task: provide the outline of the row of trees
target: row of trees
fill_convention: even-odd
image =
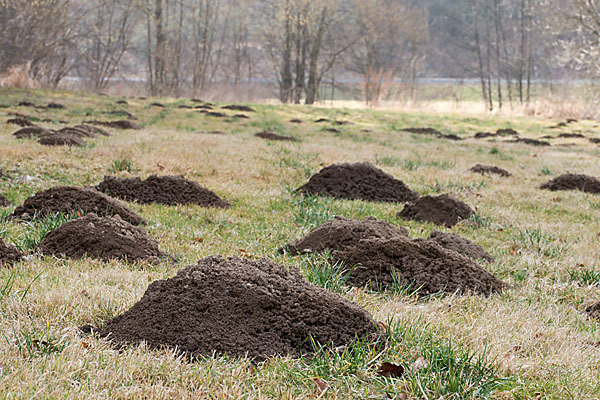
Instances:
[[[566,71],[584,76],[600,73],[600,0],[198,0],[0,0],[0,73],[18,65],[28,65],[33,79],[55,87],[67,76],[79,77],[91,90],[102,91],[115,79],[143,79],[152,95],[200,95],[218,85],[238,86],[248,82],[278,82],[280,101],[313,104],[321,94],[325,82],[332,91],[341,83],[359,82],[366,102],[375,103],[399,87],[414,95],[419,77],[428,76],[478,78],[482,97],[490,110],[514,102],[527,102],[530,97],[532,80]]]

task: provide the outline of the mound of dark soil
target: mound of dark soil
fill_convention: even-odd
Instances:
[[[317,123],[321,123],[330,122],[330,120],[326,118],[320,118],[314,121]]]
[[[22,139],[26,139],[37,138],[50,133],[51,131],[40,127],[34,126],[22,128],[12,134],[17,138]]]
[[[306,194],[327,196],[342,199],[354,199],[383,202],[405,202],[417,199],[419,195],[408,188],[404,183],[367,162],[355,163],[334,164],[324,168],[318,173],[312,176],[306,184],[296,190]]]
[[[557,136],[559,138],[584,138],[586,137],[582,134],[574,133],[562,133]]]
[[[476,164],[476,165],[469,169],[473,172],[475,173],[486,174],[495,174],[499,175],[503,177],[508,177],[512,175],[507,171],[501,168],[495,166],[489,165]]]
[[[45,135],[41,136],[38,141],[41,144],[47,146],[77,146],[82,147],[86,146],[86,142],[80,137],[71,133],[55,132]]]
[[[103,181],[95,188],[98,190],[110,196],[122,199],[128,201],[135,201],[143,204],[156,203],[171,205],[186,204],[194,204],[206,207],[211,207],[228,208],[229,204],[218,196],[213,192],[203,187],[196,182],[185,179],[183,176],[163,176],[151,175],[145,181],[138,178],[120,178],[109,176],[105,176]]]
[[[519,136],[519,133],[515,130],[511,128],[505,128],[503,129],[499,129],[496,131],[496,135],[499,136]]]
[[[18,106],[23,107],[36,107],[36,105],[30,102],[26,101],[22,101],[18,103]]]
[[[73,126],[72,129],[76,129],[82,131],[86,131],[91,135],[98,135],[107,136],[105,137],[111,136],[110,133],[105,130],[98,127],[88,125],[84,124]]]
[[[600,302],[598,302],[586,308],[586,312],[591,318],[600,319]]]
[[[14,263],[18,262],[23,258],[23,254],[17,250],[17,248],[10,244],[5,243],[0,237],[0,266],[6,265],[10,265]]]
[[[119,216],[111,217],[99,217],[94,214],[90,214],[81,218],[69,221],[58,228],[48,233],[42,242],[38,245],[38,250],[43,254],[76,259],[85,257],[98,258],[103,260],[118,259],[130,261],[145,260],[157,261],[166,255],[159,250],[157,242],[146,234],[145,230],[122,220]]]
[[[254,112],[256,111],[252,108],[248,106],[242,105],[225,105],[227,106],[223,106],[222,109],[237,111],[244,112]]]
[[[104,114],[109,115],[121,117],[126,117],[129,119],[133,119],[133,120],[137,119],[134,115],[127,111],[123,110],[110,110],[112,111],[108,111],[104,112]]]
[[[0,207],[6,207],[11,205],[10,201],[4,196],[5,195],[0,194]],[[0,172],[0,177],[1,175],[1,170]]]
[[[341,133],[341,131],[335,128],[326,128],[325,130],[326,132],[337,133]]]
[[[439,131],[433,128],[425,127],[427,128],[407,128],[403,129],[403,131],[416,134],[437,136],[439,137],[444,135]]]
[[[488,132],[477,132],[474,136],[474,138],[478,139],[482,139],[492,137],[496,137],[496,134]]]
[[[507,143],[521,143],[529,145],[538,146],[550,146],[552,145],[548,142],[542,141],[536,139],[524,138],[518,138]]]
[[[59,103],[55,103],[51,102],[52,103],[47,104],[46,108],[51,109],[66,109],[66,107],[64,105]]]
[[[349,121],[335,120],[336,121],[332,121],[337,125],[349,125],[353,124]]]
[[[36,125],[31,122],[31,121],[25,118],[13,118],[6,121],[7,125],[8,124],[16,125],[22,127],[31,127]]]
[[[120,202],[101,193],[91,188],[83,188],[67,186],[58,186],[45,191],[39,192],[33,196],[25,200],[24,204],[16,208],[12,215],[14,218],[29,219],[36,215],[52,215],[58,213],[70,214],[71,213],[81,211],[85,213],[94,213],[100,215],[118,215],[124,220],[136,225],[146,222],[126,206]]]
[[[291,122],[289,123],[302,124],[303,122],[303,121],[299,119],[293,119],[289,121]]]
[[[99,136],[100,135],[92,130],[84,129],[76,127],[66,127],[59,130],[58,133],[61,133],[79,137],[82,138],[94,138]]]
[[[334,261],[344,263],[349,270],[349,283],[361,287],[367,286],[375,290],[388,289],[396,283],[418,291],[419,295],[427,295],[437,293],[472,293],[486,295],[501,291],[506,285],[470,259],[454,251],[446,249],[431,240],[412,240],[406,237],[399,236],[389,239],[374,238],[361,240],[354,246],[349,246],[340,251],[334,252]]]
[[[402,211],[397,215],[402,218],[425,222],[430,222],[448,227],[456,225],[460,220],[468,218],[475,213],[467,204],[447,194],[444,194],[436,197],[430,196],[424,196],[413,202],[406,205]]]
[[[250,117],[246,115],[242,114],[237,114],[233,115],[233,118],[244,119],[250,119]]]
[[[539,188],[553,191],[572,190],[578,190],[589,193],[598,194],[600,193],[600,181],[593,177],[581,174],[564,174],[540,186]]]
[[[298,139],[294,137],[281,135],[271,132],[267,131],[263,131],[254,135],[254,136],[265,139],[269,140],[282,141],[291,141],[295,142],[299,140]]]
[[[128,105],[128,102],[125,100],[119,100],[115,103],[117,104],[122,105]]]
[[[135,123],[128,120],[104,121],[91,120],[84,122],[87,124],[105,126],[111,128],[125,130],[138,130],[142,127]]]
[[[155,102],[154,102],[149,105],[151,106],[161,108],[165,108],[165,105],[161,103]]]
[[[566,118],[566,123],[569,124],[578,122],[578,120],[577,119],[569,118],[567,120]]]
[[[281,251],[286,251],[294,255],[316,252],[327,250],[339,250],[351,243],[355,243],[361,239],[374,238],[391,238],[399,235],[404,236],[408,236],[408,231],[401,227],[397,227],[386,222],[372,217],[367,218],[362,221],[336,216],[335,219],[329,221],[319,226],[311,231],[304,237],[292,243],[287,244]]]
[[[200,105],[193,107],[196,109],[208,110],[212,110],[213,108],[213,106],[206,104],[202,104],[204,105]]]
[[[224,118],[228,117],[228,115],[224,113],[211,111],[204,110],[198,111],[203,114],[209,116],[216,118]]]
[[[100,335],[109,337],[117,344],[136,344],[143,341],[152,348],[176,348],[183,353],[194,356],[209,356],[214,353],[248,357],[255,360],[263,360],[273,356],[286,355],[298,356],[303,353],[311,353],[313,349],[310,338],[323,345],[335,347],[347,345],[356,338],[366,338],[378,331],[368,313],[355,304],[305,281],[297,268],[278,265],[264,258],[257,260],[246,260],[235,257],[227,259],[217,256],[201,259],[197,265],[186,267],[173,278],[153,282],[148,288],[142,299],[126,312],[110,321],[99,331]]]
[[[471,241],[458,235],[450,233],[445,233],[437,231],[433,231],[428,239],[435,242],[446,249],[453,250],[460,254],[473,258],[489,262],[493,262],[495,261],[494,257],[489,254],[482,247]]]
[[[178,108],[181,109],[193,109],[193,107],[188,105],[179,105]]]
[[[457,135],[453,134],[444,134],[440,136],[441,138],[449,140],[458,141],[464,140],[465,139]]]

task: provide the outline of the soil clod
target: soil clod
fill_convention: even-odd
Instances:
[[[223,106],[222,109],[229,110],[244,112],[255,112],[255,109],[252,108],[248,106],[242,105],[225,105],[227,106]]]
[[[501,129],[498,129],[496,132],[496,136],[519,136],[519,133],[515,130],[511,128],[505,128]]]
[[[354,246],[349,246],[342,250],[334,252],[334,261],[343,263],[349,271],[349,283],[359,287],[368,287],[374,290],[386,290],[392,288],[407,288],[421,295],[428,295],[438,293],[471,293],[485,295],[501,291],[506,285],[470,259],[452,250],[445,249],[433,240],[412,240],[406,237],[397,236],[390,239],[373,238],[361,240]]]
[[[598,194],[600,193],[600,181],[594,177],[581,174],[565,174],[555,178],[540,186],[539,188],[554,191],[573,190],[577,190],[589,193]]]
[[[0,207],[7,207],[11,205],[11,203],[4,195],[0,194]],[[1,170],[0,172],[0,176],[2,176],[1,174]]]
[[[503,177],[510,177],[511,175],[509,172],[503,169],[496,166],[488,165],[477,164],[468,170],[470,170],[470,171],[484,175],[485,174],[495,174],[499,175]]]
[[[279,141],[291,141],[295,142],[299,140],[298,139],[294,137],[281,135],[271,132],[267,131],[263,131],[253,135],[255,136],[263,139]]]
[[[521,143],[534,146],[550,146],[552,145],[548,142],[535,139],[527,138],[518,138],[507,142],[510,143]]]
[[[456,234],[437,231],[433,231],[428,239],[434,241],[444,248],[455,251],[462,255],[488,262],[494,262],[495,260],[484,248],[473,242]]]
[[[23,259],[23,255],[15,246],[6,243],[0,238],[0,266],[11,265],[18,262]]]
[[[104,121],[90,120],[92,121],[86,121],[85,124],[97,125],[104,126],[111,128],[125,130],[138,130],[142,127],[132,121],[126,120]]]
[[[62,104],[58,103],[54,103],[50,102],[52,103],[47,104],[46,108],[51,109],[66,109],[66,107]]]
[[[187,180],[182,176],[163,176],[151,175],[145,181],[138,178],[120,178],[109,176],[105,176],[103,181],[95,188],[98,190],[110,196],[125,200],[138,202],[143,204],[156,203],[169,205],[188,204],[194,204],[206,207],[211,207],[228,208],[229,204],[213,192],[194,181]]]
[[[50,133],[52,131],[36,126],[29,126],[31,127],[26,127],[19,130],[13,133],[13,137],[14,136],[19,139],[25,139],[38,138],[42,136]]]
[[[397,215],[401,218],[425,222],[430,222],[448,227],[454,226],[462,219],[467,219],[474,214],[474,211],[465,203],[447,194],[444,194],[436,197],[432,196],[424,196],[413,202],[406,205],[402,211]]]
[[[397,236],[407,236],[408,232],[405,228],[394,226],[385,221],[379,220],[373,217],[369,217],[363,221],[336,216],[335,219],[328,221],[309,232],[306,236],[292,243],[287,244],[281,251],[287,251],[293,255],[319,252],[327,250],[339,250],[351,243],[355,243],[362,239],[373,238],[391,238]]]
[[[427,127],[425,128],[407,128],[403,129],[403,131],[415,134],[426,135],[430,135],[438,137],[440,137],[444,135],[438,130],[433,128]]]
[[[356,338],[364,339],[376,333],[378,329],[366,311],[339,296],[306,282],[297,268],[278,265],[265,258],[254,260],[214,256],[199,260],[198,264],[179,271],[175,277],[151,283],[142,299],[126,312],[110,321],[99,331],[100,335],[108,337],[117,345],[145,343],[152,348],[177,348],[180,352],[192,356],[209,356],[214,353],[248,357],[254,360],[262,360],[279,355],[297,356],[314,352],[311,339],[324,346],[341,347],[349,344]]]
[[[14,218],[30,219],[37,215],[46,216],[58,213],[69,214],[78,212],[89,213],[93,213],[104,216],[118,215],[124,220],[133,224],[137,225],[145,223],[142,218],[120,202],[92,188],[83,188],[68,186],[58,186],[45,191],[39,192],[33,196],[25,200],[24,204],[16,208],[12,215]]]
[[[586,308],[586,313],[592,318],[596,319],[600,319],[600,302],[598,302]]]
[[[6,121],[7,125],[8,124],[16,125],[22,127],[22,128],[36,126],[29,119],[23,118],[13,118]]]
[[[38,250],[43,254],[76,259],[86,257],[97,258],[107,261],[113,259],[118,259],[132,262],[142,260],[158,261],[166,255],[159,250],[157,242],[146,234],[145,230],[122,220],[119,216],[111,217],[99,217],[93,213],[81,218],[69,221],[58,228],[48,233],[42,242],[38,245]]]
[[[86,142],[79,136],[73,133],[61,132],[55,132],[43,135],[39,138],[38,142],[43,145],[48,146],[75,146],[82,147],[86,146]]]

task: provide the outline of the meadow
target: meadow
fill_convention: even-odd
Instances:
[[[25,261],[0,268],[0,398],[93,398],[404,399],[600,399],[600,321],[587,317],[585,308],[600,301],[600,268],[597,264],[600,223],[600,197],[588,193],[543,191],[538,186],[566,172],[600,176],[600,147],[587,139],[600,137],[600,127],[596,121],[582,120],[551,130],[560,120],[535,117],[357,108],[255,104],[247,119],[235,117],[216,118],[179,105],[195,106],[189,99],[125,98],[128,104],[116,104],[120,97],[65,92],[1,88],[0,93],[0,190],[13,204],[0,209],[0,237],[27,254]],[[341,353],[322,349],[307,358],[276,357],[260,363],[217,354],[190,362],[172,350],[152,350],[140,345],[117,350],[108,340],[80,334],[78,326],[99,326],[137,303],[151,282],[173,276],[180,269],[210,255],[264,257],[284,265],[298,265],[308,280],[359,304],[389,328],[389,343],[384,350],[361,342]],[[502,293],[490,296],[460,295],[417,297],[401,288],[380,293],[347,286],[325,256],[314,255],[294,256],[279,253],[277,249],[337,215],[360,219],[373,216],[407,228],[413,237],[426,237],[434,229],[457,233],[481,245],[497,259],[483,267],[511,286]],[[64,215],[24,221],[9,218],[14,208],[36,192],[60,185],[97,185],[105,175],[145,177],[149,175],[182,175],[212,190],[232,205],[227,209],[128,203],[149,222],[145,229],[176,262],[158,263],[60,259],[37,254],[34,249],[47,232],[64,222]],[[450,229],[398,218],[403,205],[300,195],[294,190],[329,164],[367,161],[398,178],[421,195],[449,193],[475,208],[475,217]],[[18,127],[4,123],[16,113],[26,114],[38,125],[55,129],[93,119],[110,120],[121,110],[133,114],[142,130],[107,129],[112,136],[90,139],[84,147],[45,147],[32,140],[12,137]],[[539,147],[497,139],[473,139],[476,132],[513,128],[525,139],[576,132],[586,137],[549,139],[553,146]],[[402,131],[410,127],[429,127],[466,139],[453,141]],[[475,163],[492,164],[510,171],[511,178],[468,172]],[[402,378],[383,377],[376,372],[383,361],[404,366],[407,372]],[[253,136],[264,130],[297,138],[298,142],[275,142]],[[64,104],[66,109],[19,107],[21,100],[43,105],[52,102]],[[320,117],[349,124],[315,123]]]

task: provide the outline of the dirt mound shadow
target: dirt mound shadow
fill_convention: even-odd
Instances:
[[[338,250],[344,247],[350,243],[354,243],[361,239],[372,238],[391,238],[397,236],[408,236],[408,231],[404,228],[394,226],[385,221],[378,220],[372,216],[361,221],[353,219],[336,216],[333,220],[328,221],[309,232],[305,237],[287,245],[280,249],[281,252],[286,251],[294,255],[308,253],[318,252],[326,250]]]
[[[598,302],[586,308],[586,312],[591,318],[600,319],[600,302]]]
[[[16,247],[10,244],[5,243],[0,237],[0,266],[11,265],[15,263],[20,261],[24,257],[22,253],[18,251]]]
[[[76,134],[64,132],[56,132],[43,135],[39,138],[38,143],[47,146],[75,146],[82,147],[86,146],[86,142],[81,137],[76,135]]]
[[[445,233],[438,231],[433,231],[428,239],[437,243],[446,249],[452,250],[463,255],[488,262],[494,262],[495,260],[484,248],[471,241],[456,234],[450,233]]]
[[[581,174],[565,174],[551,180],[548,182],[540,186],[540,189],[555,191],[570,190],[577,190],[589,193],[598,194],[600,193],[600,181],[594,177]]]
[[[144,229],[134,226],[118,217],[99,217],[94,214],[89,214],[81,218],[69,221],[58,228],[48,233],[42,242],[38,245],[38,249],[42,254],[68,258],[79,259],[85,257],[97,258],[107,261],[113,259],[117,259],[129,261],[146,260],[157,262],[166,257],[165,253],[161,252],[156,241],[147,235]]]
[[[347,345],[357,338],[366,338],[378,331],[368,313],[355,304],[305,281],[297,268],[280,266],[267,259],[247,260],[234,257],[226,259],[219,256],[213,256],[199,260],[198,264],[179,271],[174,278],[152,282],[141,300],[126,312],[110,321],[100,330],[100,335],[109,337],[117,344],[137,344],[143,341],[152,348],[176,348],[181,352],[193,356],[210,355],[214,353],[248,357],[255,360],[264,360],[272,356],[285,355],[297,356],[314,351],[310,337],[322,345],[336,347]]]
[[[323,168],[320,172],[312,176],[306,184],[297,189],[298,192],[314,195],[319,195],[343,199],[354,199],[383,202],[405,202],[417,199],[419,195],[407,187],[404,183],[367,162],[350,164],[351,163],[336,164]]]
[[[188,204],[194,204],[206,207],[210,207],[229,208],[229,203],[223,200],[213,192],[208,189],[203,187],[196,182],[185,179],[183,176],[163,176],[151,175],[145,181],[139,178],[120,178],[109,176],[105,176],[103,181],[95,188],[98,190],[110,196],[129,201],[135,201],[143,204],[156,203],[169,205]]]
[[[97,125],[104,126],[111,128],[125,130],[138,130],[142,127],[131,121],[127,120],[105,121],[90,120],[92,121],[86,121],[85,124]]]
[[[447,194],[444,194],[436,197],[430,196],[424,196],[413,202],[406,205],[402,211],[397,215],[402,218],[425,222],[430,222],[448,227],[456,225],[460,220],[468,218],[475,213],[467,204]]]
[[[376,290],[385,290],[394,287],[406,287],[423,295],[438,293],[472,293],[484,295],[501,291],[506,285],[470,259],[454,251],[446,249],[431,240],[414,240],[399,236],[389,239],[374,238],[361,240],[354,246],[350,246],[340,251],[334,252],[334,261],[343,263],[349,270],[349,283],[359,287],[366,287]]]
[[[271,132],[267,131],[263,131],[253,135],[255,136],[263,139],[279,141],[291,141],[295,142],[299,140],[298,139],[294,137],[281,135]]]
[[[483,174],[481,175],[488,174],[495,174],[499,175],[503,177],[510,177],[511,175],[509,172],[501,168],[495,166],[489,165],[476,164],[476,165],[469,169],[469,171],[476,173]]]
[[[37,215],[52,215],[58,213],[62,213],[67,214],[81,211],[85,213],[94,213],[100,215],[118,215],[124,220],[136,225],[146,223],[142,218],[120,202],[110,197],[91,188],[83,188],[67,186],[58,186],[45,191],[39,192],[33,196],[25,200],[24,204],[16,208],[12,215],[14,218],[30,219]]]

